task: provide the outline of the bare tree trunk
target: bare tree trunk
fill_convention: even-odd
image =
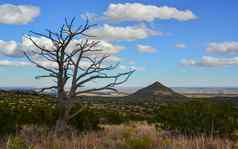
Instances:
[[[69,103],[67,103],[67,98],[65,98],[62,100],[63,101],[59,103],[59,115],[57,121],[56,120],[55,130],[57,133],[61,133],[67,130],[69,127],[70,113],[71,109]]]

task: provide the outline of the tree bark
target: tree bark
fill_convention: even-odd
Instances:
[[[59,103],[59,114],[58,118],[56,122],[55,131],[58,133],[62,133],[66,131],[70,126],[69,125],[69,120],[70,120],[69,118],[71,109],[68,103],[65,102],[67,102],[66,98],[64,101]]]

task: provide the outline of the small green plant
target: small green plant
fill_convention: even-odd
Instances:
[[[150,137],[146,136],[141,136],[143,137],[131,137],[126,140],[126,145],[128,149],[148,149],[152,148],[153,142],[153,141]]]
[[[10,149],[34,149],[33,145],[28,144],[20,137],[14,136],[10,136],[8,139],[7,143],[7,147],[5,148]]]

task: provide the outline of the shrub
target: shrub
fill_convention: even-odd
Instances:
[[[30,145],[25,142],[24,139],[20,138],[22,137],[15,136],[17,137],[10,136],[8,139],[7,143],[7,147],[5,148],[10,149],[32,149],[34,148],[33,145]]]
[[[3,135],[10,133],[15,133],[16,131],[16,120],[15,115],[11,114],[13,113],[8,113],[8,111],[1,111],[0,116],[0,134],[4,134]]]
[[[153,142],[151,138],[147,136],[143,136],[141,137],[131,137],[126,140],[126,147],[129,149],[148,149],[152,148],[152,146]]]
[[[97,114],[92,110],[88,109],[85,109],[81,111],[76,117],[71,120],[71,125],[78,130],[82,131],[83,130],[94,130],[99,128],[98,126],[99,122],[99,118]]]
[[[109,111],[105,111],[102,113],[100,113],[99,117],[100,115],[101,119],[104,119],[104,122],[102,123],[111,124],[120,124],[126,122],[130,121],[129,120],[128,116],[125,114],[119,112]]]
[[[10,95],[12,96],[6,96],[6,99],[2,100],[0,100],[0,134],[3,135],[16,132],[18,128],[21,128],[21,126],[28,125],[38,125],[51,127],[55,125],[58,115],[59,108],[56,104],[56,103],[51,100],[49,100],[46,98],[41,98],[41,96],[34,96],[30,95],[26,96],[28,98],[23,98],[22,95],[18,95],[21,97]],[[99,119],[94,111],[86,110],[85,110],[81,112],[73,119],[71,124],[76,128],[80,130],[87,129],[85,130],[91,129],[95,129],[99,123]],[[12,99],[8,99],[8,97],[14,98]],[[82,108],[77,106],[76,106],[76,108]]]
[[[163,128],[177,131],[186,135],[195,135],[199,134],[212,135],[227,135],[231,133],[238,128],[238,120],[237,122],[238,114],[238,110],[234,104],[227,102],[215,102],[203,100],[192,100],[194,101],[172,103],[161,105],[157,114],[156,118],[157,122],[161,123]]]

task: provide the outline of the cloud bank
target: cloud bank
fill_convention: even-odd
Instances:
[[[37,50],[37,49],[29,39],[24,36],[23,36],[21,41],[22,42],[18,43],[15,41],[6,41],[0,40],[0,55],[3,55],[13,57],[22,57],[24,52],[25,51],[29,51],[33,50],[33,51]],[[100,41],[100,42],[97,48],[102,49],[103,53],[108,54],[114,54],[120,52],[120,51],[125,49],[125,46],[115,45],[109,42],[104,41]],[[49,49],[54,49],[54,47],[51,41],[48,39],[44,37],[32,37],[32,38],[36,43],[42,47]],[[75,40],[73,41],[72,41],[68,48],[69,51],[73,49],[76,45],[78,43],[82,41],[78,40]]]
[[[30,22],[35,18],[40,15],[40,8],[35,6],[27,5],[17,5],[7,4],[4,4],[0,5],[0,24],[26,24]]]
[[[178,10],[177,8],[165,6],[147,5],[140,3],[120,3],[116,4],[110,4],[105,13],[104,13],[107,18],[112,20],[121,21],[145,21],[149,22],[153,21],[157,19],[167,20],[170,19],[174,19],[180,21],[186,21],[195,19],[198,17],[190,10]]]
[[[210,67],[227,66],[238,65],[238,57],[230,58],[219,58],[207,56],[203,56],[201,60],[187,59],[182,60],[181,63],[184,65],[196,66],[201,67]]]
[[[139,44],[138,46],[137,44],[137,50],[142,53],[152,53],[156,52],[156,49],[152,47],[147,45],[143,45]]]
[[[230,41],[232,42],[224,42],[220,43],[216,42],[209,43],[208,48],[206,50],[209,52],[226,53],[231,53],[238,52],[238,42],[234,41]]]
[[[99,27],[90,29],[87,33],[89,35],[95,36],[96,39],[105,40],[111,40],[109,41],[116,40],[126,40],[130,41],[132,40],[143,39],[152,36],[158,35],[162,35],[162,33],[155,31],[144,26],[125,26],[127,27],[112,26],[107,24],[103,24],[105,25]]]

